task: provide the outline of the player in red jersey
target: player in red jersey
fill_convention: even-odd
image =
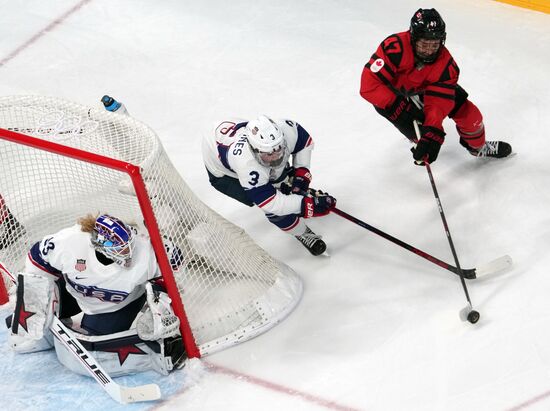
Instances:
[[[486,141],[482,115],[477,106],[468,99],[468,93],[457,83],[459,76],[459,68],[445,45],[446,35],[445,24],[439,13],[434,9],[419,9],[412,17],[409,30],[388,36],[381,44],[365,66],[362,74],[360,94],[375,107],[378,113],[386,118],[404,135],[413,142],[416,138],[413,123],[416,119],[420,124],[420,139],[413,151],[414,160],[422,165],[424,158],[430,163],[436,160],[446,134],[442,124],[445,117],[451,118],[456,124],[461,143],[473,156],[502,158],[509,156],[512,150],[508,143],[500,141]],[[413,102],[414,97],[419,100],[423,108],[418,108]]]

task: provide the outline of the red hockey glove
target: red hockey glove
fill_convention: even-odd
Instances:
[[[324,194],[316,197],[311,197],[305,196],[302,201],[301,209],[301,213],[304,218],[317,217],[327,215],[330,211],[336,207],[336,199],[328,194]]]
[[[294,176],[292,182],[292,190],[291,190],[293,194],[298,194],[302,192],[307,192],[312,177],[309,169],[303,167],[295,169]]]
[[[437,158],[442,144],[444,142],[445,132],[434,127],[429,127],[421,126],[420,129],[421,133],[421,137],[416,146],[411,149],[416,165],[423,165],[425,157],[427,156],[427,162],[430,163],[434,162]]]

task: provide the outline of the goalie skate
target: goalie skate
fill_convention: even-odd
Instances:
[[[306,231],[301,235],[295,237],[308,249],[312,255],[316,256],[320,255],[324,253],[326,249],[326,243],[322,240],[320,235],[315,234],[309,227],[306,227]]]

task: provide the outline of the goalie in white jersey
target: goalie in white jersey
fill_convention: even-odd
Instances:
[[[320,255],[327,249],[320,236],[312,232],[302,219],[323,216],[336,206],[336,199],[325,193],[317,192],[312,195],[309,185],[311,180],[310,165],[313,140],[306,130],[299,124],[290,120],[275,120],[261,115],[257,120],[248,121],[232,119],[221,122],[215,129],[214,134],[203,139],[203,157],[211,185],[219,191],[249,206],[257,205],[264,211],[269,221],[284,231],[295,236],[313,255]],[[292,158],[292,166],[288,163]]]
[[[154,280],[159,278],[160,274],[153,248],[146,237],[139,234],[135,228],[110,215],[103,214],[98,216],[89,215],[80,219],[76,225],[47,236],[33,245],[28,254],[24,273],[19,274],[15,312],[11,319],[10,345],[16,352],[31,352],[49,349],[55,344],[57,356],[64,365],[76,372],[86,374],[82,367],[58,340],[52,338],[49,328],[53,314],[62,319],[69,319],[80,312],[83,314],[77,336],[84,345],[111,375],[116,376],[151,369],[165,374],[182,366],[186,358],[179,330],[179,321],[172,311],[170,298]],[[180,250],[172,244],[166,244],[172,268],[177,269],[182,260]]]
[[[105,214],[95,216],[89,215],[82,218],[73,226],[47,236],[33,245],[28,254],[24,272],[18,275],[16,306],[13,314],[7,321],[11,330],[7,341],[16,352],[32,352],[55,348],[59,361],[74,371],[87,375],[83,368],[58,340],[54,339],[49,329],[53,315],[70,322],[70,318],[82,312],[81,329],[73,330],[83,345],[113,377],[152,369],[163,374],[184,366],[186,357],[179,329],[179,320],[172,311],[170,298],[164,291],[154,251],[148,238],[118,218]],[[183,261],[182,251],[166,237],[164,245],[173,270],[177,270]],[[108,95],[101,100],[106,110],[128,116],[125,106]],[[8,210],[0,196],[0,217]]]

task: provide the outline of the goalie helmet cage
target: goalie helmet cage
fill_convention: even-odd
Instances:
[[[172,165],[154,131],[131,117],[106,111],[102,108],[90,108],[57,98],[36,96],[0,97],[0,194],[4,201],[4,212],[13,215],[9,222],[17,221],[17,230],[11,230],[11,236],[0,236],[0,262],[14,274],[23,269],[27,253],[32,244],[47,235],[74,224],[78,218],[88,214],[108,213],[139,227],[141,231],[148,234],[176,314],[181,319],[181,329],[188,356],[193,357],[205,355],[249,339],[269,329],[289,314],[300,300],[302,293],[302,282],[292,269],[268,255],[240,228],[221,217],[201,202],[192,192]],[[164,246],[164,239],[168,239],[182,250],[181,265],[173,271]],[[5,285],[11,281],[4,275]]]

